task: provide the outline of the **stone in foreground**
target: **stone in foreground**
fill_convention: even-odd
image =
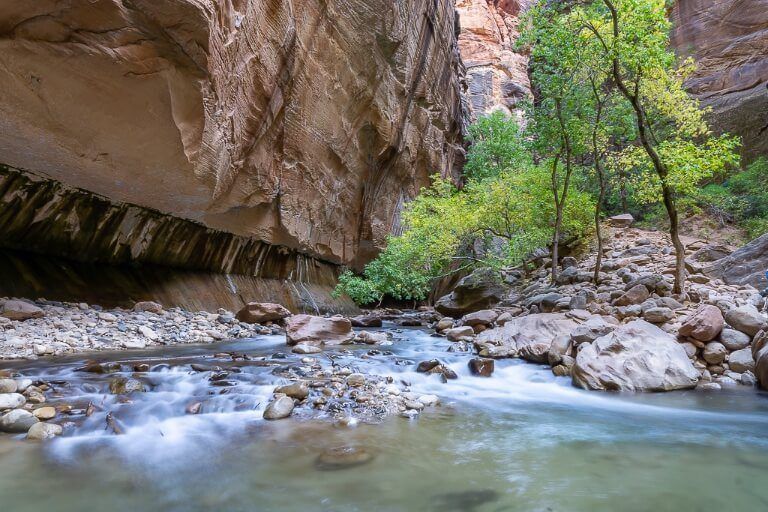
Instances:
[[[265,410],[262,417],[267,420],[271,420],[282,419],[290,416],[294,408],[294,403],[293,399],[287,396],[281,396],[270,403]]]
[[[8,433],[26,433],[35,424],[39,421],[33,414],[28,411],[21,409],[14,409],[0,417],[0,431]]]
[[[490,359],[478,358],[472,358],[468,363],[468,367],[471,373],[476,376],[485,377],[490,377],[493,373],[495,364],[494,360]]]
[[[679,335],[690,337],[703,342],[708,342],[713,340],[723,331],[724,319],[720,309],[712,305],[702,305],[689,317],[688,317],[679,330]]]
[[[728,324],[735,329],[753,337],[761,330],[768,328],[768,320],[765,315],[761,314],[754,306],[749,305],[731,309],[726,314],[725,319]]]
[[[290,311],[281,305],[273,303],[266,303],[250,302],[236,313],[237,320],[247,323],[255,323],[274,322],[279,321],[291,315]]]
[[[302,344],[318,346],[323,345],[336,345],[348,342],[354,339],[350,319],[338,316],[328,318],[301,314],[290,317],[286,322],[286,341],[288,345]]]
[[[53,438],[61,434],[63,430],[60,425],[49,423],[39,422],[32,425],[27,432],[27,438],[31,440],[44,440]]]
[[[574,385],[587,389],[613,391],[667,391],[692,388],[696,386],[699,375],[689,359],[684,349],[675,338],[658,327],[643,320],[635,320],[596,340],[593,344],[587,345],[578,353],[572,372]]]
[[[0,315],[9,319],[14,320],[22,321],[35,318],[40,318],[44,316],[44,311],[36,305],[20,300],[5,300],[0,307]]]

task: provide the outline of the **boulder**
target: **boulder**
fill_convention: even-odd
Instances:
[[[627,213],[613,216],[608,218],[608,222],[610,226],[615,227],[620,227],[625,228],[631,226],[634,221],[634,218],[631,214]]]
[[[755,365],[755,370],[754,372],[759,385],[764,389],[768,389],[768,331],[762,331],[754,337],[751,348]]]
[[[640,304],[649,298],[650,294],[647,287],[643,284],[635,284],[613,302],[613,306],[626,306]]]
[[[435,309],[442,314],[458,318],[469,312],[475,311],[493,306],[503,299],[506,294],[507,290],[499,273],[491,269],[482,268],[474,271],[469,275],[461,279],[451,293],[440,298],[435,305]]]
[[[339,316],[328,318],[302,314],[292,316],[285,321],[286,341],[288,345],[304,344],[309,345],[337,345],[351,341],[353,337],[352,327],[349,319]]]
[[[652,324],[638,319],[622,325],[612,332],[596,340],[591,344],[585,344],[578,354],[572,370],[573,384],[586,389],[621,391],[666,391],[696,387],[699,374],[689,359],[684,349],[674,337]]]
[[[703,263],[713,262],[729,256],[733,251],[727,246],[719,244],[707,244],[695,252],[691,257],[695,261]]]
[[[762,289],[768,286],[764,273],[768,266],[768,233],[766,233],[731,254],[712,263],[705,269],[707,274],[722,279],[726,284],[743,285],[751,285],[758,289]]]
[[[658,324],[662,324],[670,321],[674,319],[676,315],[670,308],[664,307],[653,307],[643,311],[642,315],[645,320],[651,323]]]
[[[0,395],[10,393],[16,393],[18,388],[18,384],[13,379],[7,378],[0,378]]]
[[[380,317],[373,315],[358,315],[349,319],[353,327],[363,327],[367,328],[374,327],[380,327],[384,324]]]
[[[446,337],[451,341],[458,341],[469,338],[471,338],[475,335],[473,328],[470,326],[462,326],[449,329],[445,330]]]
[[[26,398],[21,394],[13,392],[8,393],[0,393],[0,411],[8,409],[14,409],[23,406],[26,402]]]
[[[0,432],[13,433],[25,433],[35,424],[40,421],[30,412],[22,409],[14,409],[0,416]]]
[[[765,316],[758,311],[754,306],[748,305],[730,309],[726,314],[725,319],[728,324],[735,329],[753,337],[761,330],[768,328],[768,321]]]
[[[313,345],[302,344],[298,344],[294,346],[291,351],[294,353],[304,355],[321,353],[323,351],[320,347]]]
[[[755,369],[755,361],[750,348],[745,348],[735,351],[730,354],[728,359],[728,363],[731,370],[738,373],[743,373],[748,371],[753,372]]]
[[[278,394],[282,394],[286,395],[291,398],[302,400],[306,399],[309,395],[309,388],[307,384],[302,382],[295,382],[293,383],[276,388],[274,392]]]
[[[291,415],[295,405],[293,399],[287,396],[280,396],[268,404],[263,414],[263,418],[267,420],[276,420],[285,418]]]
[[[250,302],[238,311],[236,315],[237,320],[247,323],[253,323],[276,322],[281,320],[291,315],[290,311],[281,305],[273,303],[268,303]]]
[[[571,318],[562,313],[537,313],[513,318],[500,327],[487,330],[479,334],[475,340],[475,344],[481,351],[481,356],[486,354],[490,357],[513,357],[519,354],[524,346],[542,343],[548,347],[556,337],[569,334],[580,325]],[[545,353],[543,363],[547,360]],[[534,352],[538,353],[538,347]],[[533,352],[527,353],[533,356]]]
[[[574,345],[579,345],[583,343],[591,343],[596,339],[605,335],[614,330],[618,324],[610,322],[600,316],[593,316],[587,320],[584,324],[580,325],[570,333],[570,338]]]
[[[472,358],[468,363],[468,367],[472,375],[483,377],[490,377],[493,373],[495,364],[494,360],[490,359],[478,358]]]
[[[728,353],[726,347],[722,344],[718,342],[709,342],[705,347],[702,356],[704,360],[708,363],[712,365],[718,365],[724,362],[727,354]]]
[[[150,301],[141,301],[134,304],[133,311],[138,312],[148,312],[157,314],[162,313],[163,309],[162,305],[156,302]]]
[[[702,305],[690,316],[688,317],[678,331],[679,335],[689,337],[704,342],[708,342],[715,339],[719,335],[723,329],[724,323],[724,319],[720,309],[712,305]]]
[[[388,338],[386,332],[361,331],[357,334],[356,339],[361,342],[367,344],[371,345],[380,344],[387,342]]]
[[[5,300],[0,307],[0,316],[13,320],[22,321],[35,318],[40,318],[45,315],[44,311],[39,307],[26,301],[18,300]]]
[[[452,328],[454,323],[454,320],[448,317],[443,317],[445,318],[440,319],[435,326],[435,330],[439,332],[448,329]]]
[[[356,467],[370,462],[374,459],[374,455],[365,448],[356,446],[343,446],[339,447],[335,447],[324,450],[317,458],[315,462],[316,468],[322,470],[341,470]]]
[[[720,342],[730,351],[735,351],[749,347],[752,340],[750,336],[740,331],[728,328],[724,328],[720,334]]]
[[[564,296],[555,292],[549,292],[536,295],[526,300],[523,304],[527,307],[537,306],[541,312],[552,312],[559,300],[563,299]]]
[[[462,323],[467,326],[473,327],[476,325],[482,325],[489,326],[493,324],[499,316],[494,310],[486,309],[464,315],[461,319]]]
[[[38,422],[32,425],[28,430],[27,435],[27,439],[32,440],[44,440],[53,438],[61,434],[63,430],[60,425],[49,423]]]

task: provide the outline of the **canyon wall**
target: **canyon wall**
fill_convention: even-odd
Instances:
[[[531,96],[531,88],[527,70],[528,60],[526,56],[515,51],[515,45],[519,32],[518,24],[521,13],[532,4],[534,0],[456,0],[456,9],[459,15],[460,25],[459,46],[466,69],[468,109],[472,118],[496,111],[501,111],[522,120],[522,113],[518,107],[521,100]]]
[[[743,137],[745,161],[749,161],[760,155],[768,156],[768,0],[677,0],[671,12],[674,28],[672,40],[678,52],[684,56],[691,56],[696,60],[697,70],[687,84],[692,94],[714,110],[710,117],[713,127],[739,135]]]
[[[32,202],[36,182],[45,208],[2,225],[15,236],[0,231],[0,247],[64,256],[75,261],[111,263],[124,258],[181,268],[282,279],[302,259],[321,266],[339,263],[359,267],[379,250],[387,234],[396,229],[402,205],[428,183],[428,176],[456,175],[463,159],[461,85],[463,72],[457,46],[456,19],[452,2],[406,0],[0,0],[0,162],[31,181],[24,187]],[[111,204],[78,209],[49,188],[69,188],[92,194]],[[5,213],[36,203],[11,201],[17,196],[7,189],[3,197]],[[118,215],[106,223],[103,211],[131,212],[127,217]],[[152,222],[125,222],[116,218],[154,219]],[[278,253],[293,263],[279,264]],[[151,248],[131,253],[140,244]],[[195,244],[184,238],[195,232]]]

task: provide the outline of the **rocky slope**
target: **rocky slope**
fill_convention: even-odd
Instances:
[[[183,0],[146,1],[76,0],[72,2],[0,3],[0,160],[1,164],[31,172],[33,183],[42,178],[100,196],[121,208],[123,203],[198,223],[205,229],[284,247],[330,263],[360,264],[370,258],[387,234],[397,228],[399,209],[435,172],[450,176],[461,159],[461,109],[459,81],[462,72],[456,44],[454,9],[450,3],[415,0],[399,2],[347,0],[257,1],[220,2]],[[56,201],[47,203],[46,232],[69,233],[92,228],[100,222],[91,211]],[[101,226],[100,239],[141,239],[140,222]],[[81,239],[95,234],[89,230],[83,237],[69,236],[68,255],[92,248]],[[186,240],[170,236],[168,254],[154,253],[161,264],[174,264],[173,246]],[[44,238],[32,240],[26,239],[37,251],[61,253]],[[112,258],[111,248],[100,255]]]
[[[745,156],[749,159],[768,154],[768,0],[677,0],[671,12],[674,25],[673,43],[681,55],[694,57],[697,63],[697,70],[688,83],[691,92],[714,110],[712,121],[717,129],[729,131],[743,136]]]

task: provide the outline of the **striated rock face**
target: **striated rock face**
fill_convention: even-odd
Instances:
[[[514,52],[514,46],[518,36],[518,16],[532,4],[533,0],[456,0],[456,9],[460,16],[461,31],[459,38],[459,45],[467,73],[469,107],[473,118],[498,110],[520,117],[521,113],[516,108],[521,100],[531,95],[531,87],[527,72],[528,56]]]
[[[716,128],[743,136],[745,157],[750,160],[760,155],[768,155],[768,0],[676,0],[671,15],[674,26],[673,43],[681,55],[694,57],[697,63],[697,70],[688,83],[691,92],[714,110],[712,121]]]
[[[460,61],[456,44],[454,9],[450,2],[365,0],[233,0],[88,0],[23,2],[0,0],[0,162],[121,202],[200,223],[205,228],[281,246],[332,263],[360,264],[370,258],[390,231],[397,228],[399,209],[435,173],[450,175],[461,158]],[[78,218],[81,227],[96,219]]]

